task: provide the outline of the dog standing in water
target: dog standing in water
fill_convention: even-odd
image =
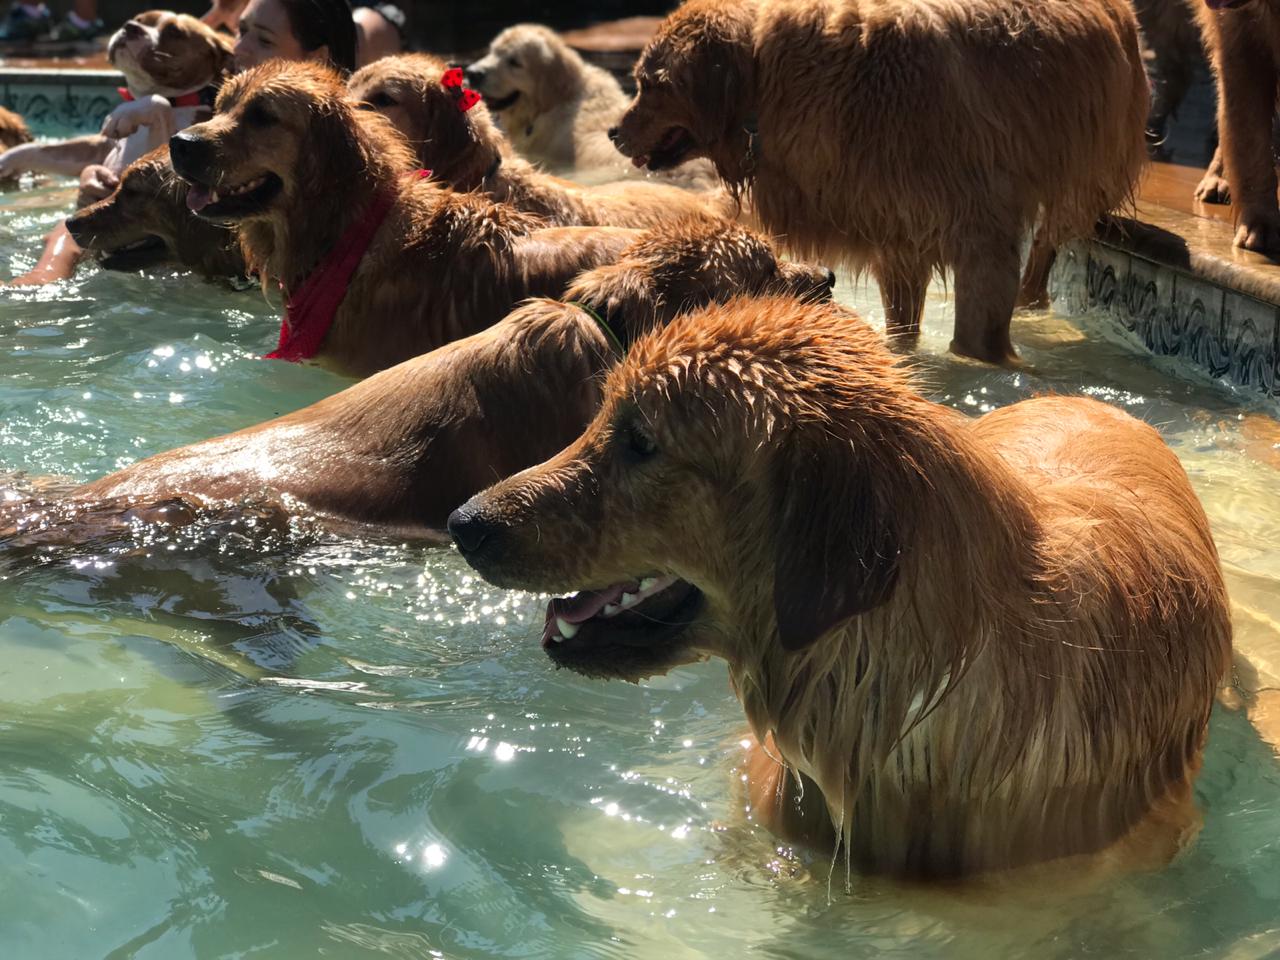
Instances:
[[[1154,831],[1171,855],[1177,839],[1158,829],[1188,808],[1216,689],[1226,676],[1232,647],[1228,602],[1207,520],[1179,462],[1154,430],[1113,407],[1085,398],[1048,397],[1021,402],[973,420],[923,399],[871,329],[831,307],[742,299],[687,315],[637,342],[607,380],[601,409],[582,437],[556,456],[479,494],[451,516],[448,526],[468,563],[496,586],[543,592],[582,591],[550,602],[541,643],[553,662],[590,676],[636,680],[709,656],[723,657],[755,736],[776,750],[749,763],[751,809],[777,832],[835,846],[860,870],[903,877],[959,877],[1098,852]],[[799,806],[793,779],[769,756],[777,756],[806,785]]]
[[[933,271],[954,270],[955,322],[952,351],[996,364],[1016,359],[1008,328],[1018,294],[1022,236],[1038,221],[1037,243],[1021,296],[1026,303],[1042,298],[1053,250],[1061,240],[1091,233],[1099,216],[1130,199],[1146,157],[1144,129],[1149,100],[1133,9],[1122,0],[689,0],[666,20],[635,66],[638,95],[611,135],[622,152],[650,170],[663,170],[694,157],[709,157],[726,183],[750,195],[756,219],[799,256],[870,269],[880,286],[890,334],[908,345],[917,338],[927,286]]]

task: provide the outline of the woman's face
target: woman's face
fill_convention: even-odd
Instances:
[[[280,0],[249,0],[239,20],[239,34],[235,47],[235,61],[237,70],[245,70],[275,58],[296,61],[312,60],[322,62],[328,60],[328,47],[324,46],[311,51],[305,51],[293,32],[288,15]]]

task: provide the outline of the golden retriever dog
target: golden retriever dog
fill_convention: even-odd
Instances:
[[[187,186],[172,170],[167,145],[141,157],[123,171],[119,185],[110,196],[78,211],[65,222],[72,237],[83,249],[102,255],[104,265],[109,267],[135,262],[130,255],[139,250],[148,251],[156,239],[163,245],[162,254],[208,278],[243,277],[247,271],[235,232],[194,215],[186,204]]]
[[[128,100],[109,115],[101,134],[50,143],[30,143],[0,153],[0,177],[11,177],[27,171],[76,176],[86,167],[103,164],[115,175],[140,156],[161,145],[174,132],[210,115],[215,89],[232,63],[233,40],[191,16],[158,9],[138,14],[124,24],[108,41],[108,59],[125,77]]]
[[[1099,216],[1130,198],[1144,161],[1148,94],[1133,11],[1125,0],[689,0],[667,19],[636,65],[638,93],[613,135],[621,151],[651,169],[662,170],[692,157],[709,157],[732,188],[749,193],[759,222],[798,254],[870,269],[881,289],[891,335],[907,345],[916,339],[929,276],[944,267],[954,271],[955,313],[953,352],[998,364],[1016,359],[1008,328],[1019,290],[1020,240],[1036,219],[1042,253],[1069,236],[1090,234]],[[1048,272],[1041,256],[1023,294],[1033,300]]]
[[[1238,226],[1234,244],[1247,249],[1280,255],[1280,206],[1277,201],[1276,159],[1273,150],[1273,124],[1280,85],[1280,0],[1204,0],[1198,6],[1199,19],[1217,81],[1219,150],[1196,191],[1197,200],[1225,202],[1228,195],[1233,199]]]
[[[447,66],[440,59],[424,54],[408,54],[380,59],[356,72],[347,83],[352,98],[384,114],[417,150],[419,164],[432,170],[435,178],[458,190],[475,191],[556,225],[604,225],[645,228],[699,214],[734,218],[738,207],[725,190],[695,192],[664,183],[631,180],[585,186],[544,173],[512,150],[482,102],[461,111],[456,93],[440,83]]]
[[[453,192],[414,175],[415,160],[407,144],[382,115],[356,108],[337,73],[318,64],[272,61],[229,80],[218,97],[216,117],[176,135],[170,143],[171,165],[188,183],[187,204],[203,218],[236,225],[248,265],[264,278],[279,281],[286,294],[286,317],[278,355],[289,359],[310,357],[354,376],[368,375],[478,331],[500,320],[521,300],[531,296],[558,296],[578,272],[614,259],[637,235],[635,231],[607,227],[540,228],[540,221],[477,194]],[[291,354],[290,343],[306,344]]]
[[[710,656],[723,657],[755,737],[771,741],[785,768],[757,761],[750,805],[776,829],[819,837],[818,823],[796,824],[790,773],[806,778],[810,809],[825,806],[826,834],[861,871],[922,878],[958,877],[1099,851],[1130,834],[1150,815],[1188,801],[1216,691],[1229,666],[1232,640],[1228,603],[1207,519],[1178,460],[1151,428],[1096,400],[1056,397],[1027,400],[973,420],[924,399],[872,330],[829,307],[773,299],[740,299],[681,317],[635,343],[606,381],[602,406],[584,435],[548,462],[501,481],[451,514],[448,527],[464,556],[486,579],[502,587],[578,594],[549,602],[542,643],[552,661],[589,676],[635,680]]]
[[[582,173],[594,179],[635,176],[638,172],[621,157],[611,144],[608,134],[629,102],[619,83],[604,69],[588,64],[554,31],[542,25],[525,23],[509,27],[493,39],[486,55],[465,68],[468,84],[481,93],[517,152],[554,172]],[[709,187],[715,184],[715,174],[705,162],[694,162],[664,173],[664,177],[689,187]]]
[[[155,503],[188,503],[178,517],[196,516],[213,501],[277,503],[318,516],[337,526],[375,526],[402,536],[442,536],[448,513],[491,482],[544,460],[579,435],[598,407],[604,374],[638,335],[688,310],[747,292],[817,299],[830,297],[831,274],[824,268],[778,261],[767,241],[739,227],[700,220],[677,224],[640,237],[617,262],[580,275],[566,295],[567,303],[532,300],[487,330],[391,368],[305,409],[245,430],[153,456],[71,492],[70,498],[89,507],[111,501],[131,511]],[[34,511],[14,506],[8,511],[30,520]]]

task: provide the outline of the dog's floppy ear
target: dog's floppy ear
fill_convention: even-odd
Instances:
[[[884,492],[890,478],[875,475],[874,466],[855,453],[848,441],[825,434],[818,440],[796,438],[787,444],[774,465],[774,602],[779,640],[788,651],[799,651],[845,620],[879,606],[890,598],[898,577],[899,537],[890,499]]]

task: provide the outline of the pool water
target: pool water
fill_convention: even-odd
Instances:
[[[481,583],[453,551],[301,534],[286,549],[263,550],[216,530],[175,538],[148,535],[109,552],[71,550],[52,562],[0,567],[0,956],[7,958],[617,958],[1082,957],[1261,958],[1280,951],[1280,762],[1243,710],[1216,709],[1199,794],[1205,825],[1196,843],[1163,872],[1113,878],[1080,890],[920,891],[849,876],[824,859],[788,850],[744,819],[733,773],[745,724],[720,662],[679,669],[643,685],[593,682],[553,668],[539,650],[542,600]],[[275,342],[277,312],[262,296],[162,271],[146,277],[85,269],[75,283],[0,292],[0,470],[85,480],[142,456],[259,421],[331,394],[346,382],[321,370],[255,359]],[[1085,392],[1156,424],[1184,462],[1210,513],[1233,593],[1245,692],[1280,684],[1280,432],[1271,407],[1127,345],[1102,318],[1019,317],[1014,335],[1031,370],[1017,374],[958,361],[945,353],[953,310],[940,287],[930,301],[919,367],[933,397],[974,414],[1046,391]],[[0,274],[30,267],[44,232],[66,213],[71,194],[57,184],[0,197]],[[879,322],[876,290],[842,283],[837,294]]]

